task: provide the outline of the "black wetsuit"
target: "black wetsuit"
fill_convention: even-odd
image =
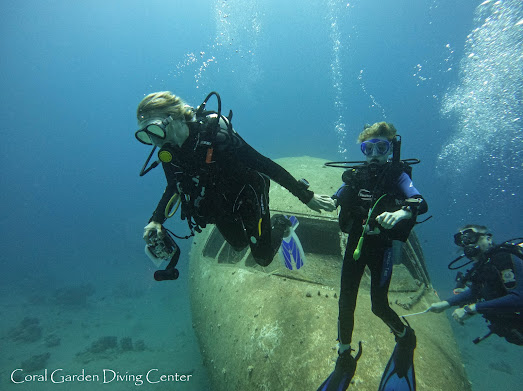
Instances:
[[[404,330],[404,326],[397,314],[390,307],[388,301],[388,291],[392,273],[393,259],[392,240],[406,241],[418,215],[427,212],[427,204],[420,194],[412,184],[410,177],[405,173],[403,165],[394,165],[390,162],[381,166],[364,164],[361,168],[346,171],[342,177],[344,184],[333,197],[341,208],[339,220],[342,231],[350,233],[343,262],[339,306],[339,341],[343,344],[350,344],[354,325],[354,316],[359,286],[365,267],[369,267],[371,274],[371,297],[373,313],[379,317],[398,335]],[[375,222],[375,217],[386,211],[391,212],[399,210],[407,198],[419,198],[420,202],[418,207],[412,209],[413,215],[411,219],[401,221],[388,231]],[[370,228],[379,227],[380,233],[376,235],[365,235],[360,258],[356,261],[353,257],[369,211],[383,194],[387,194],[377,205],[370,218]]]
[[[189,136],[181,147],[169,145],[174,159],[168,163],[162,163],[167,181],[167,187],[150,221],[161,223],[165,221],[165,209],[171,197],[176,193],[182,195],[182,219],[188,219],[190,226],[198,229],[209,224],[215,224],[228,243],[237,250],[241,250],[250,244],[253,257],[260,265],[265,266],[271,262],[281,242],[285,227],[275,227],[272,236],[268,193],[271,179],[283,186],[304,203],[308,203],[312,198],[314,193],[305,187],[283,168],[258,152],[248,144],[233,130],[221,129],[214,135],[199,123],[189,123]],[[208,148],[212,143],[212,153]]]
[[[512,245],[501,245],[487,253],[487,259],[482,262],[476,262],[460,281],[467,287],[464,291],[446,300],[452,306],[475,303],[477,312],[486,319],[492,332],[504,337],[507,341],[517,345],[523,345],[523,318],[522,314],[523,308],[523,250],[520,246]]]

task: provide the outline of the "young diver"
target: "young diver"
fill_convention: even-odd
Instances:
[[[338,326],[339,356],[334,370],[318,390],[326,391],[347,389],[354,374],[360,352],[355,358],[351,354],[351,342],[354,324],[354,315],[359,285],[366,266],[371,270],[371,289],[372,311],[387,324],[395,335],[397,344],[384,376],[380,390],[386,389],[396,382],[396,390],[415,389],[413,366],[413,353],[416,346],[416,337],[413,329],[403,323],[398,316],[389,306],[388,293],[393,263],[393,242],[398,243],[406,241],[416,221],[416,216],[427,211],[427,204],[409,177],[410,167],[399,160],[399,148],[395,150],[392,161],[388,159],[393,153],[393,145],[396,141],[396,130],[392,124],[384,122],[365,127],[357,139],[366,158],[364,164],[345,171],[342,177],[344,183],[333,197],[340,208],[339,221],[341,230],[349,234],[342,270]]]
[[[454,236],[454,243],[464,249],[464,254],[449,264],[449,269],[453,270],[472,263],[473,267],[464,274],[459,274],[458,285],[456,295],[440,302],[434,303],[429,307],[427,311],[439,313],[453,306],[459,306],[453,313],[453,318],[461,324],[467,319],[478,313],[484,317],[488,324],[490,331],[487,335],[473,340],[477,343],[494,333],[504,338],[509,342],[518,345],[523,345],[523,317],[521,313],[523,309],[523,251],[521,238],[510,240],[499,245],[494,244],[492,235],[485,226],[471,224],[463,226]],[[472,261],[458,267],[452,266],[464,256]]]
[[[258,152],[243,140],[231,125],[232,112],[226,117],[221,114],[221,100],[217,93],[211,92],[197,110],[185,104],[181,99],[170,92],[156,92],[148,95],[140,102],[137,111],[139,129],[134,136],[144,144],[154,146],[139,175],[144,175],[161,162],[167,181],[167,186],[153,214],[145,228],[143,237],[147,243],[166,235],[162,227],[169,209],[169,202],[176,193],[181,201],[181,218],[187,220],[192,234],[209,224],[215,224],[228,243],[238,251],[249,245],[256,262],[263,266],[269,265],[280,245],[285,232],[291,225],[290,221],[281,215],[274,216],[271,223],[269,208],[269,188],[271,179],[283,186],[310,208],[316,211],[335,209],[334,202],[329,196],[316,195],[308,189],[308,183],[304,180],[298,181],[283,168]],[[165,271],[155,272],[156,280],[177,278],[178,274],[175,268],[179,255],[179,250]],[[218,112],[206,111],[204,106],[213,94],[218,99]],[[159,160],[147,166],[157,146]]]

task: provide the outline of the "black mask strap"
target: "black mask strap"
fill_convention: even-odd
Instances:
[[[401,137],[400,135],[396,135],[392,140],[392,149],[393,151],[392,156],[392,160],[394,164],[399,164],[401,160]]]

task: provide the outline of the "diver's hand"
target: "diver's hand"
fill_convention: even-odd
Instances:
[[[164,232],[162,230],[162,226],[161,224],[154,221],[152,221],[144,227],[144,232],[143,237],[145,241],[149,244],[149,235],[152,231],[156,231],[157,235],[161,238],[164,236]]]
[[[336,209],[336,207],[334,201],[330,196],[326,195],[320,195],[314,194],[313,198],[306,204],[309,208],[317,212],[321,212],[321,210],[330,211],[332,211]]]
[[[407,210],[401,209],[394,212],[385,212],[377,216],[376,220],[382,227],[386,229],[390,229],[394,227],[399,221],[406,219],[410,219],[413,213]]]
[[[450,308],[450,304],[446,301],[441,301],[431,304],[431,305],[428,309],[429,312],[440,313],[449,308]]]
[[[455,320],[459,323],[463,325],[465,320],[471,317],[477,313],[475,304],[473,304],[469,306],[465,306],[462,308],[458,308],[454,311],[452,315],[454,319]]]

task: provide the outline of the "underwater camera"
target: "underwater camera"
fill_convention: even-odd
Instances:
[[[150,231],[148,238],[148,243],[145,247],[145,253],[154,264],[158,267],[165,261],[169,262],[165,270],[157,270],[154,274],[154,278],[156,281],[175,280],[179,277],[179,272],[176,268],[180,255],[180,250],[167,229],[162,229],[164,235],[160,236],[156,231]]]

